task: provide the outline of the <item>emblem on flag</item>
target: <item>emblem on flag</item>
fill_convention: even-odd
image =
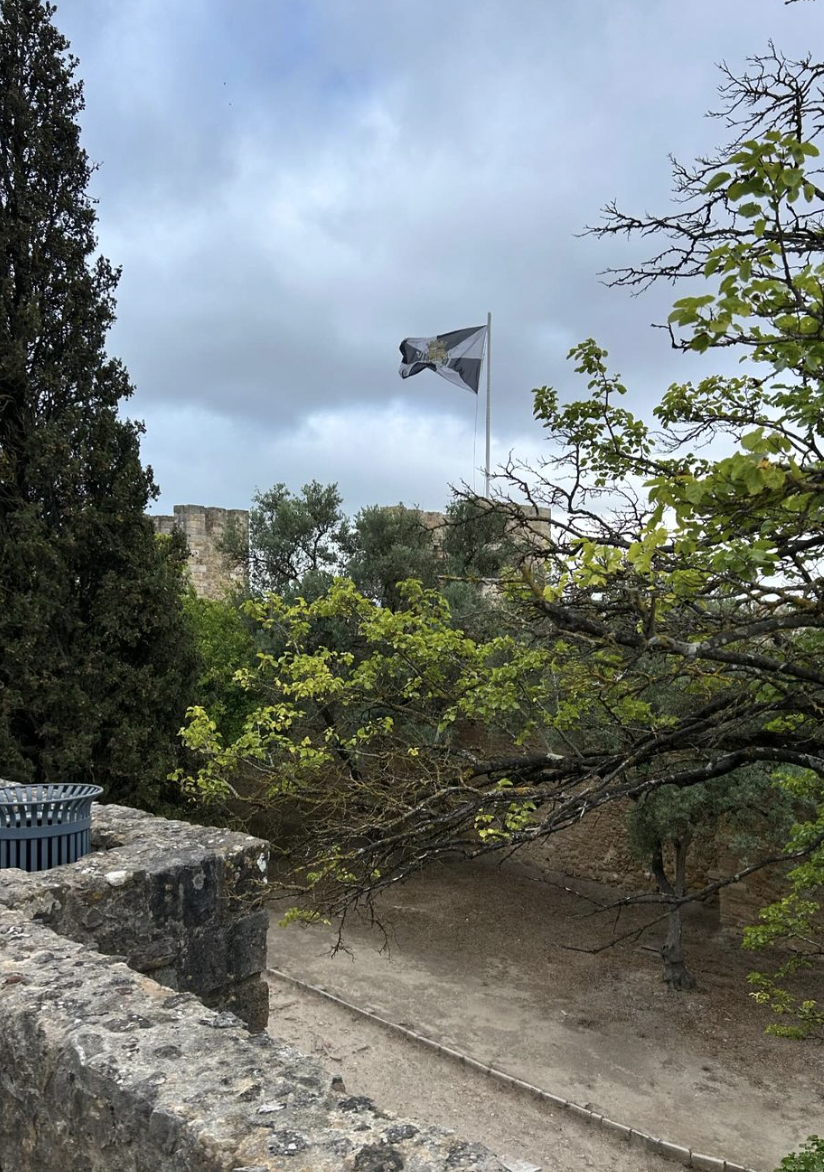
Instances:
[[[448,350],[446,345],[441,338],[435,338],[428,343],[426,354],[426,362],[436,366],[445,364],[448,360]]]
[[[400,345],[402,361],[399,371],[401,377],[408,378],[425,369],[431,370],[457,385],[477,394],[479,387],[481,369],[487,337],[487,326],[459,330],[429,338],[405,338]]]

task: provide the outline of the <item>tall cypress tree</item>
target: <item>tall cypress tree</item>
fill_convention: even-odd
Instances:
[[[21,781],[93,781],[103,785],[108,799],[156,805],[175,754],[175,739],[192,686],[196,655],[180,599],[185,547],[178,539],[157,539],[144,510],[157,492],[150,469],[142,468],[138,445],[143,426],[119,417],[118,407],[133,391],[125,367],[106,353],[106,335],[113,322],[118,271],[96,252],[96,212],[88,188],[92,168],[80,143],[79,121],[84,96],[67,41],[53,25],[54,7],[39,0],[0,0],[0,776]]]

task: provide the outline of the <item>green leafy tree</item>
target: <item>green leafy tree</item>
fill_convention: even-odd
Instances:
[[[296,495],[280,482],[265,492],[256,491],[249,516],[248,540],[234,529],[229,529],[224,539],[223,550],[230,561],[248,566],[250,587],[253,597],[267,592],[315,594],[323,590],[343,570],[349,523],[342,510],[342,501],[336,484],[324,485],[312,480]]]
[[[771,45],[766,53],[749,59],[749,68],[740,78],[724,65],[723,108],[718,114],[734,130],[735,140],[725,155],[699,159],[693,167],[673,164],[679,208],[674,214],[634,216],[608,204],[601,224],[589,230],[599,236],[624,235],[665,239],[665,246],[643,263],[608,272],[612,284],[640,289],[662,279],[714,277],[718,292],[680,300],[667,323],[672,345],[682,349],[733,348],[770,371],[762,385],[757,365],[752,378],[701,383],[698,411],[690,412],[691,387],[677,388],[661,418],[680,425],[682,447],[727,434],[739,445],[739,453],[718,469],[731,480],[742,477],[759,510],[742,530],[742,541],[755,538],[754,561],[768,532],[778,538],[761,567],[766,580],[770,561],[791,582],[805,579],[814,593],[818,588],[818,489],[821,456],[822,314],[820,290],[821,256],[824,251],[824,205],[818,147],[824,111],[820,84],[824,66],[811,55],[792,61]],[[760,923],[745,933],[745,946],[755,949],[782,944],[792,947],[790,958],[773,973],[751,973],[755,999],[771,1008],[777,1019],[770,1032],[801,1037],[821,1034],[824,1024],[820,1000],[791,990],[792,982],[822,955],[821,892],[824,870],[821,848],[824,820],[820,770],[799,761],[796,771],[780,770],[778,786],[818,811],[797,824],[785,850],[790,860],[802,860],[789,872],[790,893],[763,911]],[[811,655],[821,645],[816,633],[801,622],[802,633],[771,637],[772,650],[788,647]],[[794,478],[802,467],[812,477],[812,493],[783,493],[785,470]],[[762,475],[778,490],[779,513],[763,509]],[[786,733],[806,719],[800,714],[772,722],[776,734]],[[783,513],[797,514],[795,548],[788,534]],[[688,489],[700,515],[703,487],[693,484]],[[775,606],[804,606],[803,599],[784,600],[776,590]],[[723,518],[728,534],[736,523],[732,506]],[[747,434],[746,425],[764,421],[768,429]]]
[[[144,509],[157,490],[139,458],[140,425],[118,417],[119,404],[132,393],[125,368],[105,352],[107,332],[114,319],[117,271],[97,253],[94,204],[87,191],[91,167],[80,144],[78,122],[84,99],[67,43],[51,22],[55,8],[38,0],[0,0],[0,775],[18,781],[98,781],[109,798],[151,805],[162,799],[167,774],[175,759],[175,735],[191,693],[197,658],[180,602],[186,551],[180,539],[156,539]]]
[[[441,571],[438,584],[449,604],[454,622],[472,636],[485,641],[503,629],[519,630],[502,588],[510,572],[536,553],[540,528],[526,521],[530,511],[500,499],[494,504],[473,495],[458,494],[448,506],[440,533]]]
[[[824,852],[821,847],[824,830],[824,804],[821,800],[821,779],[811,771],[781,777],[781,783],[799,810],[805,803],[814,805],[814,813],[798,820],[793,827],[787,849],[794,858],[801,860],[788,872],[788,892],[760,912],[759,923],[744,930],[744,946],[754,951],[779,945],[789,946],[789,955],[772,974],[754,970],[749,976],[755,1002],[769,1008],[774,1019],[766,1031],[775,1035],[799,1039],[824,1038],[824,1007],[820,997],[809,996],[809,978],[804,991],[798,992],[799,981],[814,975],[824,956]]]
[[[275,633],[284,650],[280,655],[261,655],[255,668],[240,675],[263,699],[235,743],[227,743],[203,706],[192,710],[184,738],[188,748],[204,757],[203,769],[188,784],[205,799],[221,802],[234,795],[233,778],[255,771],[260,785],[254,801],[264,796],[274,807],[299,807],[305,834],[292,852],[317,879],[370,884],[385,864],[389,876],[400,861],[401,825],[425,827],[430,817],[454,817],[454,834],[468,833],[462,845],[502,839],[494,810],[503,802],[506,826],[522,825],[525,806],[507,793],[505,779],[496,777],[491,799],[482,772],[474,784],[473,754],[460,748],[452,734],[463,717],[505,730],[509,739],[520,731],[538,734],[539,722],[530,714],[543,709],[550,683],[549,651],[526,648],[505,634],[482,644],[455,628],[444,596],[413,581],[401,587],[401,605],[393,610],[365,597],[350,579],[338,579],[327,593],[311,601],[270,596],[247,607],[265,631]],[[345,634],[342,650],[323,645],[316,635],[333,621]],[[371,843],[357,857],[372,860],[365,878],[360,864],[346,862],[351,841],[363,838]],[[432,841],[433,858],[442,850],[437,832]],[[466,776],[456,782],[456,765]],[[430,856],[422,849],[419,862]]]
[[[779,860],[816,862],[824,845],[824,705],[824,586],[820,571],[824,542],[824,268],[820,260],[824,207],[815,144],[798,134],[804,118],[785,126],[783,98],[764,81],[754,88],[745,79],[731,97],[731,118],[755,93],[751,114],[763,136],[739,140],[716,161],[700,163],[693,181],[707,233],[694,242],[705,292],[678,300],[668,326],[676,346],[702,353],[738,348],[747,359],[743,373],[669,387],[648,422],[622,405],[627,391],[593,340],[576,347],[571,356],[589,386],[586,397],[565,404],[551,387],[535,391],[535,416],[553,442],[548,457],[532,476],[512,476],[512,484],[544,518],[541,546],[517,565],[505,588],[515,630],[475,640],[455,627],[444,596],[409,585],[397,612],[378,607],[344,582],[311,603],[272,601],[256,617],[286,632],[283,653],[258,667],[270,697],[233,745],[221,744],[204,712],[195,711],[187,738],[205,764],[194,786],[209,795],[242,760],[256,761],[272,801],[299,799],[312,804],[318,830],[306,843],[307,885],[324,888],[325,905],[340,912],[444,854],[509,850],[559,831],[611,802],[630,800],[648,808],[649,795],[682,793],[707,784],[733,807],[751,769],[811,777],[807,799],[817,810]],[[331,617],[348,624],[359,655],[312,645],[312,630]],[[667,225],[683,243],[695,226],[683,208]],[[661,260],[638,270],[640,280],[679,274]],[[470,719],[490,733],[481,744],[468,744],[461,725]],[[523,508],[502,504],[509,525],[527,524]],[[668,907],[697,894],[658,893]],[[777,859],[769,852],[726,880]]]
[[[524,544],[517,529],[512,527],[506,513],[474,497],[457,497],[435,523],[416,508],[371,506],[358,513],[350,530],[349,556],[344,570],[366,596],[395,610],[402,605],[401,583],[414,578],[428,588],[437,588],[448,601],[455,624],[484,639],[506,622],[505,605],[499,586],[507,566],[514,565],[523,554]]]
[[[665,786],[645,794],[632,804],[627,820],[630,849],[647,867],[654,878],[659,897],[669,909],[666,913],[667,931],[662,947],[665,981],[679,990],[693,988],[696,982],[686,963],[682,926],[682,908],[696,886],[690,883],[690,860],[695,848],[722,837],[740,859],[779,854],[792,825],[794,812],[800,804],[796,796],[777,786],[770,771],[752,768],[739,770],[731,779],[720,779],[684,788]]]
[[[506,566],[516,563],[523,550],[523,543],[519,538],[524,519],[522,509],[509,513],[500,505],[491,508],[489,503],[473,496],[458,496],[447,508],[441,546],[451,573],[469,579],[498,579]]]
[[[490,612],[490,587],[518,546],[516,534],[506,516],[473,497],[452,502],[440,524],[432,525],[419,508],[403,506],[368,506],[351,519],[344,514],[337,485],[322,485],[314,480],[296,494],[281,483],[256,496],[250,513],[249,538],[231,526],[224,536],[223,551],[231,563],[250,566],[250,596],[258,598],[271,591],[285,597],[317,597],[338,576],[350,577],[367,596],[392,609],[399,605],[398,583],[413,577],[428,587],[438,586],[448,598],[458,619],[473,630],[490,630],[501,617]],[[325,635],[334,641],[334,631],[330,628]],[[265,649],[273,650],[270,639]]]
[[[728,64],[721,65],[720,108],[712,113],[733,137],[732,144],[716,154],[699,158],[691,165],[672,160],[676,209],[643,215],[622,211],[613,200],[603,208],[601,222],[586,230],[600,239],[616,236],[656,241],[657,250],[646,259],[621,268],[608,269],[605,275],[610,284],[639,291],[663,280],[669,284],[684,279],[704,280],[711,261],[713,274],[722,270],[714,265],[716,246],[726,247],[736,239],[745,248],[771,240],[798,265],[822,252],[822,213],[816,200],[807,200],[797,169],[783,172],[791,188],[769,187],[774,200],[765,219],[763,169],[747,170],[747,152],[785,140],[798,144],[814,142],[821,134],[824,103],[821,90],[822,64],[810,54],[790,60],[771,43],[765,53],[748,58],[746,69],[739,76]],[[701,349],[701,339],[672,335],[672,343],[682,348]],[[821,171],[806,155],[805,179],[817,187]],[[759,246],[750,258],[756,265],[769,250]],[[740,339],[726,339],[719,333],[714,345],[740,344]],[[775,277],[775,266],[767,264],[767,278]]]
[[[400,505],[390,507],[372,506],[361,510],[356,516],[350,533],[349,554],[345,567],[346,573],[365,595],[395,610],[400,604],[399,583],[413,577],[431,588],[436,585],[442,561],[432,528],[425,524],[420,510]]]
[[[199,596],[191,589],[184,598],[184,610],[194,630],[201,666],[196,685],[196,697],[208,710],[223,737],[233,740],[240,735],[247,717],[257,704],[254,693],[240,685],[235,677],[237,670],[250,668],[254,665],[256,649],[251,630],[242,613],[231,600],[215,600]]]

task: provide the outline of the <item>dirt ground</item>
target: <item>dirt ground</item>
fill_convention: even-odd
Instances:
[[[499,1156],[540,1166],[544,1172],[605,1172],[673,1172],[674,1165],[612,1141],[601,1132],[576,1122],[563,1112],[551,1111],[523,1093],[511,1090],[455,1063],[316,997],[274,980],[271,989],[272,1033],[310,1054],[329,1070],[342,1075],[348,1093],[368,1095],[378,1107],[402,1117],[452,1128],[463,1138],[481,1141]]]
[[[700,1151],[768,1172],[810,1133],[824,1133],[824,1048],[766,1037],[743,980],[754,958],[742,952],[733,933],[716,931],[711,912],[695,908],[687,926],[689,958],[700,987],[690,994],[672,994],[661,983],[658,958],[646,949],[660,941],[660,926],[639,939],[594,955],[568,947],[591,948],[607,940],[610,927],[584,899],[541,880],[538,871],[514,861],[500,867],[489,862],[441,864],[381,897],[379,911],[391,943],[363,922],[351,921],[345,937],[351,952],[329,956],[334,934],[328,927],[277,927],[278,909],[273,910],[269,964],[554,1093],[582,1103],[618,1121]],[[273,980],[271,1032],[317,1056],[342,1075],[350,1092],[367,1094],[392,1111],[453,1127],[497,1152],[539,1164],[548,1172],[607,1168],[620,1172],[654,1172],[673,1167],[473,1073],[293,986]],[[606,900],[610,891],[591,884],[575,884],[584,894]],[[622,915],[619,931],[644,922],[635,909]]]

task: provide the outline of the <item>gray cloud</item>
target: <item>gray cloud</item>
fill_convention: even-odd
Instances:
[[[124,268],[113,348],[124,357],[138,389],[130,409],[147,420],[146,453],[164,490],[163,505],[186,499],[242,506],[257,484],[339,479],[351,504],[404,498],[437,505],[448,483],[470,474],[474,403],[428,373],[404,384],[397,377],[397,344],[403,335],[423,335],[480,323],[488,307],[494,311],[495,451],[537,449],[541,436],[531,424],[531,387],[548,382],[577,391],[564,354],[589,334],[606,343],[639,409],[672,380],[692,372],[647,325],[667,314],[668,290],[637,300],[599,285],[596,272],[626,256],[626,245],[575,237],[612,196],[628,207],[662,206],[669,195],[668,150],[687,158],[714,145],[721,128],[700,118],[714,100],[716,60],[738,63],[773,37],[787,52],[804,52],[821,17],[810,5],[786,8],[777,0],[696,0],[689,6],[625,0],[438,2],[306,0],[67,0],[56,16],[79,57],[86,88],[85,142],[98,170],[101,248]]]

